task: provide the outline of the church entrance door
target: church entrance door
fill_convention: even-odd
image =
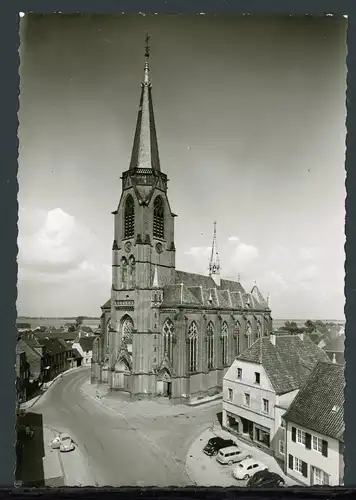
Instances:
[[[163,396],[166,397],[170,398],[171,396],[171,387],[172,383],[168,381],[165,381],[163,384]]]

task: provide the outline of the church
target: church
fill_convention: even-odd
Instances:
[[[246,349],[260,336],[269,335],[272,329],[272,320],[268,297],[266,301],[256,285],[247,293],[240,282],[220,278],[219,258],[216,248],[216,228],[215,224],[208,276],[175,270],[176,245],[174,235],[175,215],[171,208],[167,192],[167,175],[161,170],[152,98],[149,63],[149,50],[146,44],[145,61],[139,108],[130,164],[128,169],[122,175],[122,191],[118,206],[114,213],[114,235],[112,247],[112,278],[111,297],[101,308],[100,332],[94,340],[91,375],[91,383],[107,384],[110,391],[125,391],[135,399],[163,396],[171,398],[172,403],[186,403],[221,393],[223,377],[237,355]]]

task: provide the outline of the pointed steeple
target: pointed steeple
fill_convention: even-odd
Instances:
[[[146,36],[144,75],[141,85],[142,88],[134,140],[129,170],[137,168],[148,168],[156,171],[160,171],[160,165],[158,149],[158,144],[155,125],[151,91],[152,87],[150,79],[149,58],[150,55],[149,50],[150,48],[148,43],[150,36]]]
[[[211,255],[209,265],[209,275],[214,281],[217,286],[220,286],[220,264],[219,255],[217,250],[216,235],[216,222],[214,222],[214,229]]]

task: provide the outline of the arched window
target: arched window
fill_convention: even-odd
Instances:
[[[127,316],[123,319],[122,324],[122,344],[126,346],[129,353],[132,353],[132,337],[133,323],[132,319],[128,316]]]
[[[214,365],[214,326],[212,322],[210,321],[207,326],[206,332],[207,342],[207,365],[208,369],[212,369]]]
[[[240,353],[240,323],[237,321],[235,325],[234,331],[235,343],[235,357],[237,357]]]
[[[264,319],[264,336],[268,336],[269,330],[269,319],[270,318],[266,317]]]
[[[251,335],[252,329],[251,324],[252,323],[248,322],[246,324],[246,329],[247,345],[248,349],[251,345]]]
[[[153,225],[153,236],[159,238],[164,238],[164,205],[161,196],[157,196],[154,201]]]
[[[129,259],[129,267],[130,279],[131,287],[134,287],[135,285],[136,266],[135,258],[132,254]]]
[[[262,326],[260,321],[258,319],[256,327],[256,337],[257,339],[261,337],[262,330]]]
[[[135,213],[134,202],[133,197],[129,194],[126,199],[125,203],[124,214],[124,238],[134,237],[135,221]]]
[[[228,364],[228,326],[225,320],[221,328],[221,351],[222,365],[225,366]]]
[[[121,276],[122,286],[123,288],[125,284],[126,286],[127,276],[127,271],[128,263],[126,258],[124,257],[122,257],[121,262]]]
[[[188,362],[188,368],[190,372],[194,372],[197,371],[197,351],[198,335],[198,331],[196,323],[193,321],[190,325],[188,331],[188,341],[189,345]]]
[[[106,327],[106,348],[109,348],[110,343],[111,327],[111,320],[109,317]]]
[[[173,362],[173,344],[174,328],[174,324],[169,318],[164,322],[162,331],[163,335],[163,350],[165,356],[166,354],[171,363]]]

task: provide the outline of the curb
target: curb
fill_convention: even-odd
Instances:
[[[55,377],[55,378],[48,382],[49,385],[47,386],[43,392],[36,397],[34,399],[31,403],[31,404],[24,403],[20,404],[19,410],[27,411],[27,410],[32,408],[39,400],[42,396],[43,397],[56,381],[73,372],[76,370],[78,370],[83,367],[74,367],[76,368],[71,368],[61,373]]]

